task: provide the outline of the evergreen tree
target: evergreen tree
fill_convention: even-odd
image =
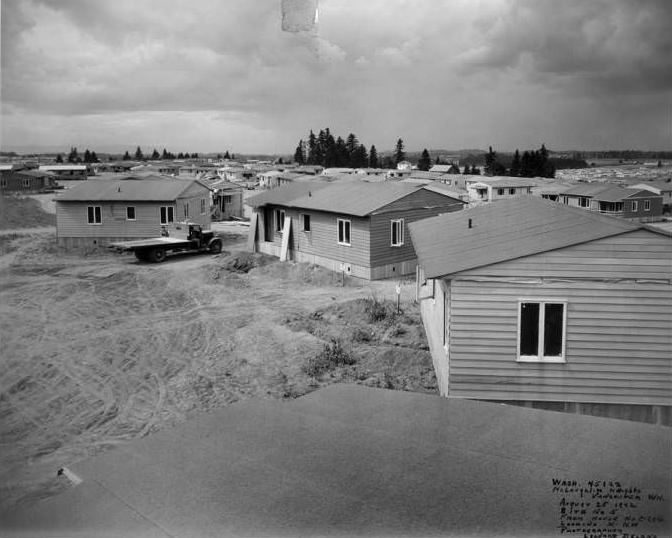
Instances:
[[[469,164],[466,164],[464,168],[463,174],[466,175],[467,175],[471,174],[471,170]]]
[[[166,160],[169,159],[169,156],[167,151],[166,148],[163,148],[162,157],[162,159]]]
[[[438,154],[435,160],[435,163],[433,164],[438,165],[442,164],[441,160],[439,155]]]
[[[96,163],[100,162],[95,151],[92,151],[91,154],[91,162]]]
[[[406,156],[404,149],[404,144],[401,138],[397,141],[393,155],[394,160],[394,164],[397,165],[401,162],[405,160]]]
[[[192,159],[197,159],[199,158],[198,153],[192,153],[191,156]]]
[[[335,142],[335,166],[340,167],[349,167],[353,166],[353,161],[352,163],[353,156],[348,150],[347,143],[339,136]]]
[[[368,161],[368,157],[367,152],[365,146],[360,144],[354,151],[352,158],[353,167],[358,168],[363,168],[367,167]]]
[[[160,159],[160,155],[158,151],[155,148],[152,153],[151,159],[154,160],[158,160]]]
[[[317,149],[317,138],[311,129],[308,139],[308,155],[307,160],[308,164],[314,165],[319,164],[319,157]]]
[[[481,170],[477,167],[474,164],[473,168],[472,166],[471,175],[481,175]]]
[[[181,152],[179,152],[177,156],[178,159],[184,159],[184,154]]]
[[[135,152],[135,154],[134,156],[136,160],[144,160],[144,156],[140,146],[138,146]]]
[[[514,155],[509,173],[510,176],[514,176],[516,177],[521,175],[521,157],[518,149],[516,149]]]
[[[227,150],[224,155],[224,159],[230,159],[232,158],[229,153],[228,150]]]
[[[460,174],[460,171],[459,166],[454,163],[451,162],[451,165],[447,173],[452,174]]]
[[[90,163],[91,161],[91,156],[90,152],[87,147],[87,149],[85,151],[83,161],[86,163]]]
[[[294,156],[294,162],[300,165],[306,164],[305,163],[305,149],[304,147],[305,145],[303,140],[300,140],[295,151]]]
[[[529,151],[524,151],[521,159],[520,174],[521,177],[533,177],[533,167],[532,158]]]
[[[63,162],[63,158],[61,154],[58,154],[56,158],[56,163],[62,164]]]
[[[418,169],[424,171],[428,171],[431,165],[431,158],[429,154],[427,149],[425,148],[422,153],[420,158],[417,164]]]
[[[337,159],[336,142],[333,136],[328,128],[325,131],[326,136],[325,140],[324,159],[324,167],[333,167],[337,165]]]
[[[380,165],[377,152],[375,145],[372,145],[370,150],[369,153],[369,167],[372,168],[378,168],[381,166]]]
[[[131,160],[131,157],[128,151],[126,151],[122,158],[122,160],[126,161],[127,160]]]
[[[78,152],[76,147],[71,147],[71,149],[67,159],[69,163],[76,163],[81,162],[81,158],[78,156]]]

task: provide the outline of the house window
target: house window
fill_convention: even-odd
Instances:
[[[590,203],[590,202],[589,198],[585,197],[579,197],[579,207],[589,207]]]
[[[5,188],[7,188],[8,184],[7,179],[3,178],[4,179],[0,179],[0,187]]]
[[[564,352],[565,348],[565,333],[566,303],[550,301],[520,301],[519,306],[518,339],[518,361],[525,362],[565,362]]]
[[[645,200],[644,203],[644,211],[650,211],[650,202],[649,200]]]
[[[404,243],[404,219],[400,219],[396,220],[391,220],[391,246],[402,246]]]
[[[188,201],[184,203],[183,207],[184,219],[187,220],[188,220],[189,216],[189,203]]]
[[[128,206],[126,209],[126,220],[130,220],[132,221],[136,220],[136,208],[132,206]]]
[[[87,218],[88,224],[96,225],[102,223],[102,215],[101,206],[87,206]]]
[[[351,220],[337,219],[338,235],[338,243],[344,245],[351,246]]]
[[[303,225],[302,227],[304,232],[310,232],[311,230],[311,224],[310,215],[306,214],[302,214],[302,221]]]
[[[201,213],[202,215],[206,213],[206,200],[207,199],[204,198],[200,199],[200,207]]]
[[[232,202],[232,196],[230,195],[223,195],[221,198],[223,202],[223,204],[231,204]]]
[[[285,212],[284,210],[276,209],[274,211],[275,231],[278,232],[282,232],[283,230],[285,219]]]
[[[31,187],[31,183],[30,179],[23,179],[23,187],[25,188],[29,188]]]
[[[165,225],[174,222],[174,207],[170,206],[161,206],[160,209],[160,224]]]
[[[636,201],[632,201],[631,204],[632,211],[635,212],[638,210],[638,202]]]
[[[511,195],[515,195],[516,193],[516,189],[514,188],[510,188],[509,190],[509,194]]]
[[[504,195],[504,189],[502,188],[498,188],[497,190],[497,194],[500,195]]]

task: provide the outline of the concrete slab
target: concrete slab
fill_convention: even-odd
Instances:
[[[665,535],[670,533],[672,429],[642,424],[385,390],[337,384],[290,402],[264,401],[247,402],[197,416],[187,422],[70,467],[84,482],[66,493],[0,517],[4,536],[415,536],[583,536],[582,529]],[[591,502],[586,514],[569,514],[569,502]],[[626,499],[625,488],[638,488],[638,499]],[[637,519],[635,527],[624,527],[626,515]],[[580,518],[580,526],[571,527],[570,515]]]

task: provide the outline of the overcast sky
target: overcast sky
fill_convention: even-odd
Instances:
[[[89,148],[97,151],[134,146],[192,152],[218,151],[291,153],[309,131],[329,127],[338,136],[354,132],[365,145],[390,150],[400,136],[408,149],[494,148],[501,151],[536,148],[543,142],[552,149],[672,149],[672,0],[319,0],[318,23],[311,31],[284,32],[280,0],[2,0],[2,148],[44,146]]]

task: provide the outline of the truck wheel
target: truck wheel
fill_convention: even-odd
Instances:
[[[222,245],[221,240],[217,239],[212,241],[211,242],[208,248],[210,253],[215,254],[219,254],[222,250]]]
[[[161,248],[153,248],[148,255],[149,260],[155,263],[163,262],[166,258],[166,253],[165,249]]]

